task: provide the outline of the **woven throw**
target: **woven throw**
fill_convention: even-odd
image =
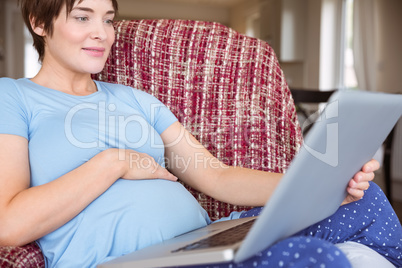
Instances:
[[[95,79],[127,85],[150,93],[164,103],[177,117],[187,130],[191,132],[211,153],[226,164],[273,172],[285,172],[291,161],[300,148],[302,137],[292,97],[273,49],[266,42],[248,37],[218,23],[180,20],[139,20],[117,22],[115,26],[117,34],[113,49],[104,69]],[[222,203],[189,188],[213,220],[226,216],[233,210],[242,210],[247,208]]]
[[[0,247],[0,268],[32,268],[45,267],[44,258],[40,249],[36,243],[31,243],[27,245],[22,247]]]

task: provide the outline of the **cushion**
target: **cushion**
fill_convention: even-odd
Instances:
[[[352,267],[355,268],[395,268],[395,266],[391,263],[384,257],[375,251],[368,247],[362,244],[350,241],[345,243],[335,244],[346,256],[351,263]]]

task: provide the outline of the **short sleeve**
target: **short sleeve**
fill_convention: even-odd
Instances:
[[[175,115],[171,112],[169,108],[163,104],[163,103],[153,96],[145,92],[133,88],[133,93],[135,96],[143,112],[144,112],[153,128],[160,134],[165,130],[172,124],[178,120]]]
[[[0,134],[9,134],[18,135],[24,137],[28,140],[28,127],[27,114],[25,109],[26,105],[24,105],[24,99],[20,89],[16,86],[15,80],[8,78],[0,78]]]

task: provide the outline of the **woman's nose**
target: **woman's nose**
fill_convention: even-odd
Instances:
[[[106,32],[104,23],[103,22],[101,23],[96,23],[92,29],[91,38],[101,40],[105,40],[107,36],[107,32]]]

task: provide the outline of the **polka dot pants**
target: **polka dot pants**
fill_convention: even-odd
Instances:
[[[376,251],[386,258],[397,267],[402,267],[402,227],[395,213],[381,189],[376,184],[372,183],[370,187],[366,192],[364,198],[358,201],[341,207],[331,216],[301,231],[293,236],[279,242],[249,259],[241,263],[225,263],[211,265],[193,266],[192,267],[228,268],[243,267],[331,267],[337,268],[341,267],[345,268],[351,266],[345,255],[334,244],[350,241],[357,242],[365,245]],[[241,218],[246,217],[255,216],[259,214],[262,208],[255,208],[251,210],[242,213]]]

